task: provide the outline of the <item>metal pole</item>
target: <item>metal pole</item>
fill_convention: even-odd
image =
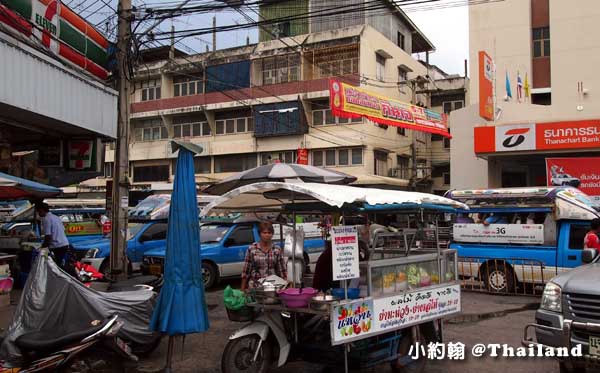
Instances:
[[[117,57],[119,74],[118,79],[118,88],[119,92],[117,134],[113,178],[112,225],[110,263],[110,272],[113,280],[121,280],[127,278],[125,249],[127,244],[127,219],[128,211],[129,169],[128,146],[129,118],[129,83],[126,76],[128,63],[129,41],[131,37],[131,0],[119,0],[118,11],[119,16],[118,25]]]
[[[412,190],[416,190],[417,180],[417,174],[416,141],[416,131],[412,130],[412,135],[411,153],[412,161],[412,170],[411,181]],[[416,80],[411,80],[412,92],[411,104],[416,106]]]

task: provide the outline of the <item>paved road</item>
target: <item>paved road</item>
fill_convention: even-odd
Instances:
[[[477,343],[505,343],[516,348],[520,346],[523,326],[533,320],[538,298],[509,296],[493,296],[482,294],[463,292],[463,314],[447,322],[444,331],[445,342],[463,342],[468,350]],[[207,333],[187,336],[183,350],[181,339],[177,339],[175,351],[174,371],[179,373],[220,372],[221,355],[229,335],[241,325],[228,321],[222,302],[222,289],[229,284],[237,288],[240,282],[232,281],[223,283],[218,289],[207,292],[207,302],[211,308],[210,315],[211,328]],[[515,358],[483,358],[477,359],[468,356],[464,361],[429,361],[426,372],[497,373],[541,372],[548,373],[558,372],[558,365],[554,360],[546,358],[527,359]],[[163,364],[166,353],[166,339],[152,358],[143,362],[140,368],[152,371]],[[318,366],[301,363],[288,364],[284,369],[276,369],[277,373],[283,372],[314,373],[318,371]],[[380,373],[389,372],[389,367],[382,366],[369,371]]]

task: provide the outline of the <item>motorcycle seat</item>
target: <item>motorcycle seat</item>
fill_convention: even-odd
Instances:
[[[102,329],[109,321],[109,319],[105,319],[96,326],[91,326],[86,329],[65,332],[64,330],[42,330],[26,333],[18,337],[15,342],[18,347],[24,351],[41,352],[56,351],[67,345],[78,342],[90,335]]]

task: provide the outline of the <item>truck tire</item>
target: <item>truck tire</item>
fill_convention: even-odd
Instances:
[[[201,270],[202,272],[203,281],[205,289],[209,289],[218,283],[219,276],[218,271],[215,265],[209,262],[203,261]]]
[[[480,271],[479,278],[483,281],[488,292],[499,294],[507,294],[514,293],[516,288],[514,273],[511,266],[506,263],[501,261],[499,262],[493,261],[495,262],[487,262]]]

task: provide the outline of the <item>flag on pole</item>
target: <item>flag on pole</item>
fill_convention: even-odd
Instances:
[[[508,72],[506,70],[506,77],[505,81],[506,91],[506,95],[507,99],[512,99],[512,95],[510,83]]]
[[[517,98],[518,102],[521,102],[523,98],[523,83],[520,74],[520,72],[517,72]]]
[[[527,73],[526,73],[524,85],[524,97],[526,102],[529,102],[530,90],[529,82],[528,81],[528,77]]]

